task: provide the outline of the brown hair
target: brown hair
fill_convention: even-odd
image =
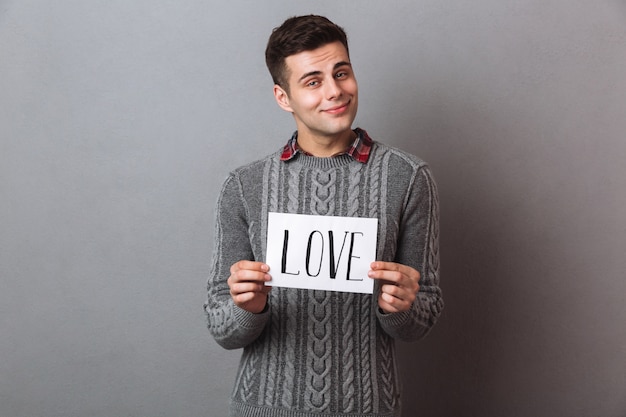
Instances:
[[[285,59],[289,56],[305,51],[310,51],[337,41],[341,42],[349,53],[346,33],[341,27],[335,24],[325,17],[314,15],[307,15],[289,18],[280,26],[274,29],[269,39],[265,52],[266,64],[274,82],[288,91],[288,77]]]

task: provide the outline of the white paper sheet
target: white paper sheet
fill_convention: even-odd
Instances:
[[[273,279],[266,284],[272,286],[363,293],[373,293],[373,280],[367,276],[371,262],[375,261],[376,253],[378,220],[374,218],[363,218],[290,214],[269,212],[268,220],[266,263],[270,266],[270,274]]]

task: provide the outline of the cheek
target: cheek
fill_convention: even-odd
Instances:
[[[313,110],[319,105],[320,101],[318,97],[314,94],[308,93],[310,94],[304,94],[299,96],[296,101],[297,102],[296,106],[302,110]]]
[[[346,90],[350,92],[349,93],[355,96],[358,94],[358,86],[355,80],[350,83],[348,89]]]

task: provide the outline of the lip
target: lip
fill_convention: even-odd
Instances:
[[[344,113],[348,109],[351,102],[349,101],[339,106],[334,107],[327,109],[324,110],[325,113],[332,114],[340,114]]]

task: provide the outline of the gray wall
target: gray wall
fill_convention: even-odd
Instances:
[[[207,333],[201,308],[212,246],[214,200],[227,171],[281,146],[293,129],[293,121],[275,105],[262,54],[269,31],[289,15],[314,12],[327,15],[348,29],[361,93],[359,123],[378,139],[418,154],[431,163],[440,187],[442,216],[442,281],[447,307],[440,323],[424,342],[402,346],[406,416],[588,416],[623,417],[626,413],[626,116],[626,2],[615,0],[354,1],[274,2],[147,1],[0,1],[0,415],[9,417],[68,416],[224,416],[239,352],[222,351]]]

